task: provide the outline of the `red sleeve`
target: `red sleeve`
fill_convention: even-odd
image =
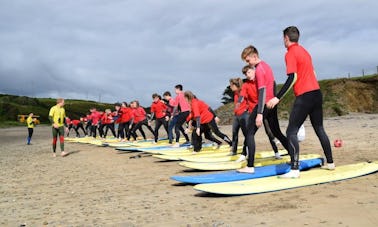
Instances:
[[[238,97],[238,99],[240,95],[241,96],[245,98],[247,97],[247,85],[245,82],[242,86],[242,88]]]
[[[297,64],[296,59],[294,53],[293,53],[289,51],[289,52],[286,53],[285,57],[286,67],[286,71],[287,75],[293,73],[297,73]]]
[[[190,112],[190,113],[186,119],[186,122],[189,122],[193,117],[192,112]]]
[[[192,106],[191,104],[193,116],[194,118],[199,117],[200,117],[200,111],[198,103],[198,101],[194,99],[192,101]]]
[[[258,89],[265,87],[266,87],[265,75],[266,73],[262,65],[258,65],[256,68],[256,73],[255,71],[257,86]]]
[[[146,114],[146,113],[143,107],[140,107],[140,112],[144,117]]]
[[[154,114],[156,111],[156,104],[153,102],[151,106],[151,111],[150,109],[151,113],[153,112]]]

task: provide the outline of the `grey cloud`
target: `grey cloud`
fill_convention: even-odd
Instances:
[[[364,67],[367,72],[375,72],[378,49],[375,39],[378,32],[376,24],[378,17],[375,12],[378,3],[371,1],[318,1],[314,2],[292,1],[239,1],[211,0],[194,2],[190,1],[120,1],[116,0],[100,1],[85,0],[73,1],[18,1],[0,2],[0,92],[6,93],[44,97],[86,98],[110,102],[139,99],[144,106],[149,105],[151,101],[150,95],[154,92],[173,91],[173,86],[179,82],[215,107],[219,106],[221,95],[230,77],[241,76],[240,70],[244,63],[240,60],[240,51],[249,44],[257,46],[261,53],[261,57],[272,66],[278,82],[284,82],[285,78],[284,54],[285,50],[282,43],[282,29],[289,25],[297,25],[302,32],[301,43],[311,52],[319,79],[342,76],[347,74],[358,75]],[[25,82],[27,86],[20,86],[19,81]]]

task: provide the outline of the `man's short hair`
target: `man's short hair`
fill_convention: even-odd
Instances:
[[[300,33],[297,27],[294,26],[290,26],[288,27],[283,30],[283,34],[284,36],[288,36],[289,40],[292,42],[297,42],[299,41]]]
[[[183,86],[180,84],[179,84],[175,86],[175,89],[179,89],[181,92],[183,90]]]

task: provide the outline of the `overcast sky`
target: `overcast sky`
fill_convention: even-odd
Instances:
[[[215,108],[221,105],[222,93],[228,84],[228,78],[242,76],[241,69],[244,65],[239,56],[245,46],[252,44],[258,48],[261,58],[271,65],[278,83],[282,83],[286,80],[284,58],[285,50],[282,39],[282,31],[286,26],[295,25],[300,29],[301,37],[300,42],[312,55],[318,79],[361,75],[364,68],[366,74],[376,73],[378,64],[378,1],[366,0],[354,1],[282,1],[240,0],[236,1],[214,0],[148,0],[64,0],[0,0],[0,93],[38,97],[86,99],[107,102],[139,100],[143,106],[150,106],[152,92],[162,93],[167,90],[174,92],[173,87],[177,84],[184,84],[184,90],[191,90],[199,97]]]

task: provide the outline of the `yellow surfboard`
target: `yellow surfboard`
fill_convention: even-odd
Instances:
[[[188,152],[183,152],[173,155],[167,154],[169,155],[153,155],[153,158],[154,157],[165,160],[183,160],[191,162],[207,162],[203,160],[208,160],[208,162],[224,162],[237,160],[237,158],[233,160],[231,160],[237,156],[228,156],[230,152],[229,151],[215,150],[209,150],[207,151],[203,151],[198,153]],[[255,153],[255,158],[265,158],[274,156],[274,152],[272,151],[261,151]],[[280,155],[286,155],[288,151],[284,150],[279,150]],[[241,150],[238,150],[238,153],[241,153]],[[221,160],[224,159],[223,161]]]
[[[369,174],[374,173],[378,171],[378,160],[370,163],[366,162],[340,166],[337,166],[335,170],[314,169],[307,171],[300,172],[300,178],[294,179],[281,179],[276,176],[256,179],[223,183],[203,184],[196,185],[194,189],[205,192],[227,195],[238,195],[253,194],[269,192],[294,188],[307,186],[343,180],[358,177]]]
[[[223,162],[236,161],[240,156],[240,154],[230,156],[228,151],[228,153],[224,153],[219,155],[209,155],[205,154],[201,155],[201,154],[190,156],[185,156],[179,158],[183,161],[198,162],[207,162],[205,163],[212,162]],[[274,151],[266,151],[262,152],[257,152],[255,155],[256,158],[263,158],[270,157],[274,155]],[[282,155],[286,155],[289,153],[285,150],[279,150],[279,154]]]
[[[242,168],[246,166],[247,162],[246,161],[240,162],[231,161],[227,162],[220,162],[216,163],[214,162],[209,163],[197,162],[180,162],[179,165],[188,168],[199,170],[213,171],[220,170],[232,170]],[[256,167],[268,165],[272,165],[290,162],[290,157],[288,156],[282,156],[281,160],[274,157],[256,158],[255,161],[254,166]],[[321,156],[317,154],[307,154],[305,155],[300,155],[300,160],[309,159],[320,158]]]
[[[186,147],[175,148],[171,147],[173,148],[155,149],[147,149],[145,150],[141,149],[141,151],[153,154],[170,155],[179,155],[188,153],[192,154],[194,150],[192,149],[194,148]],[[213,146],[208,144],[202,148],[201,152],[196,153],[199,154],[200,154],[206,151],[214,151],[225,152],[230,150],[230,147],[227,145],[223,145],[218,148],[216,147],[218,146]]]

